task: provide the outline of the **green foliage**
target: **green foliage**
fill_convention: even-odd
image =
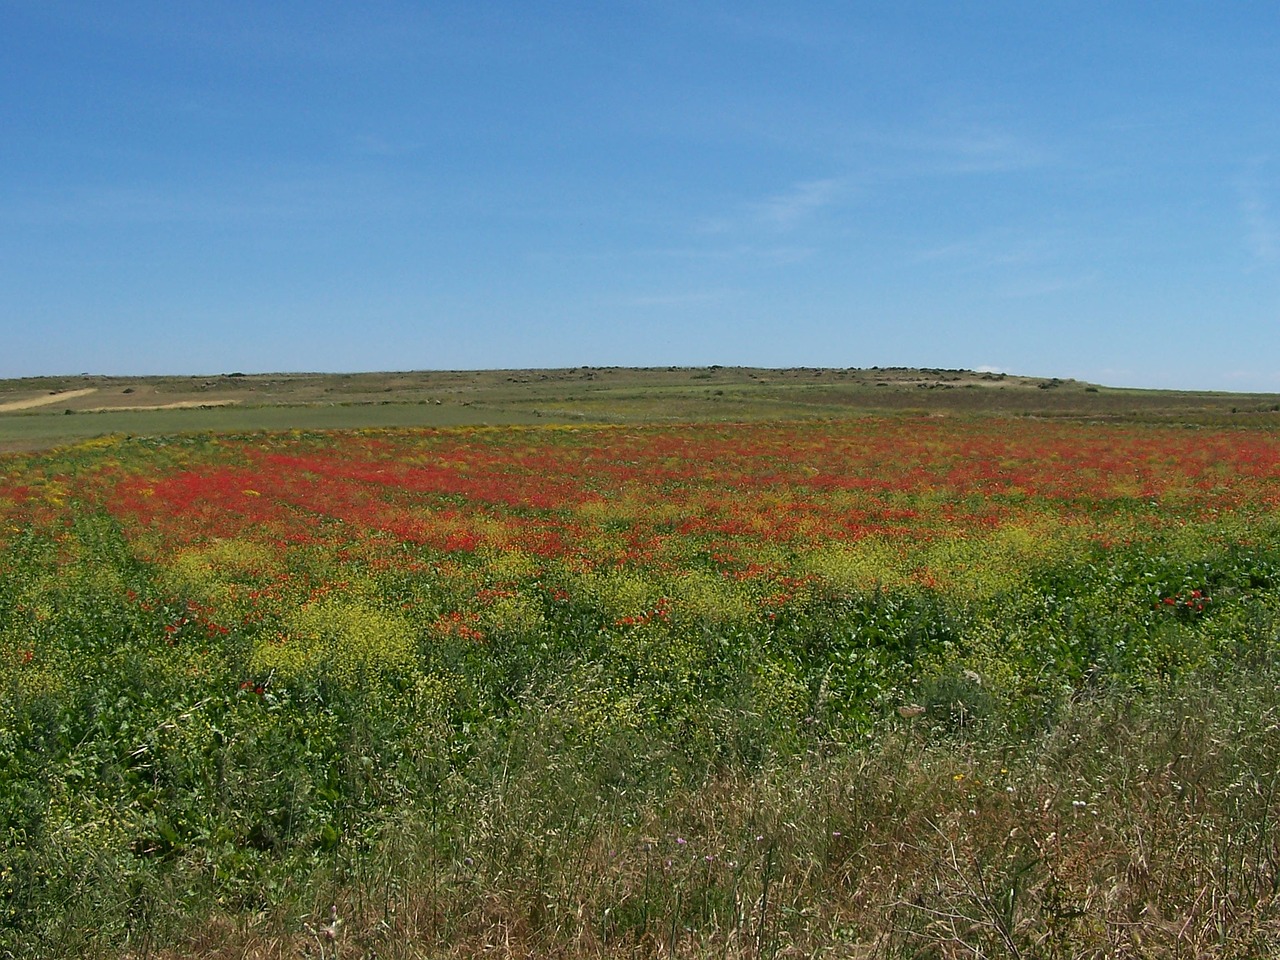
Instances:
[[[286,615],[281,633],[257,645],[251,663],[252,668],[259,673],[280,675],[283,680],[315,675],[346,686],[370,683],[391,675],[407,673],[413,668],[415,643],[410,625],[400,616],[381,610],[370,601],[334,595],[302,606]]]
[[[868,865],[895,840],[868,827],[877,817],[940,830],[946,817],[1004,811],[1029,781],[1046,791],[1017,815],[1045,819],[1074,785],[1054,780],[1056,763],[1092,787],[1085,806],[1126,774],[1105,750],[1132,749],[1153,790],[1160,762],[1232,829],[1197,837],[1224,866],[1223,894],[1256,907],[1275,878],[1273,785],[1276,703],[1249,687],[1261,720],[1223,694],[1241,675],[1274,671],[1280,616],[1280,525],[1268,511],[1173,518],[1150,527],[1148,507],[1110,504],[1134,533],[1107,544],[1031,511],[985,535],[825,542],[717,555],[702,542],[652,544],[645,560],[541,556],[516,544],[497,518],[479,524],[486,545],[470,552],[373,535],[346,540],[336,520],[328,538],[165,537],[73,496],[64,476],[94,477],[103,450],[52,456],[38,504],[7,529],[0,572],[0,955],[65,956],[134,949],[151,937],[177,942],[211,907],[244,916],[284,911],[296,932],[322,890],[429,889],[441,902],[443,938],[469,899],[501,898],[536,947],[552,951],[571,929],[626,950],[689,953],[728,930],[745,952],[764,956],[808,922],[804,897],[880,882]],[[1068,867],[1033,843],[956,828],[953,839],[985,857],[937,909],[1019,942],[1028,915],[1065,944],[1078,937]],[[949,750],[980,753],[998,743],[1011,792],[969,789]],[[904,906],[885,954],[910,955],[938,929]],[[1195,690],[1226,715],[1215,743],[1194,728]],[[629,531],[631,505],[593,501],[580,514]],[[926,758],[915,781],[894,766],[894,749]],[[160,451],[176,472],[206,440]],[[1106,731],[1105,712],[1142,733],[1134,742]],[[849,927],[821,942],[857,942],[864,933]],[[1111,830],[1130,829],[1117,805]]]

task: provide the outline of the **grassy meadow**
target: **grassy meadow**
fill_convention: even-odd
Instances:
[[[1254,957],[1280,954],[1280,397],[1127,391],[966,371],[575,370],[571,371],[14,381],[0,385],[0,606],[0,957]]]
[[[582,367],[556,370],[443,371],[342,374],[227,374],[181,377],[112,377],[88,375],[0,380],[0,451],[33,451],[79,440],[116,434],[149,436],[220,431],[434,427],[548,423],[628,423],[780,420],[919,413],[1019,417],[1083,417],[1102,420],[1280,427],[1280,396],[1120,389],[1067,380],[954,370],[893,368],[850,369],[656,368]]]

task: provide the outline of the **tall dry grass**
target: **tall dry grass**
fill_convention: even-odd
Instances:
[[[623,758],[589,754],[543,730],[484,758],[489,776],[445,783],[433,801],[400,811],[368,852],[338,866],[310,902],[274,914],[211,916],[177,948],[155,952],[137,944],[133,956],[221,958],[354,957],[826,957],[897,958],[1266,957],[1280,953],[1280,794],[1280,672],[1260,667],[1133,695],[1104,691],[1066,703],[1054,725],[1033,736],[1009,735],[996,718],[962,729],[913,718],[858,744],[829,745],[798,757],[774,758],[753,771],[690,771],[659,755]]]

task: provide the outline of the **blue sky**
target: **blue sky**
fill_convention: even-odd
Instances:
[[[85,371],[122,374],[680,364],[974,367],[1133,386],[1280,391],[1280,7],[1273,2],[800,2],[470,3],[0,0],[0,377]]]

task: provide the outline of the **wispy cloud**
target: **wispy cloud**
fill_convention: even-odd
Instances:
[[[350,153],[364,157],[393,158],[405,156],[417,152],[418,146],[414,144],[396,142],[391,139],[373,133],[359,133],[351,136],[346,142],[346,147]]]
[[[796,182],[782,192],[760,203],[753,205],[754,212],[761,222],[781,230],[791,230],[823,209],[841,201],[847,195],[847,183],[839,177]]]
[[[791,152],[801,151],[868,186],[910,180],[1016,173],[1051,167],[1063,162],[1062,148],[1038,135],[1032,136],[1013,122],[984,116],[983,109],[960,109],[912,119],[870,117],[800,103],[775,104],[761,114],[736,118],[742,132],[751,139]]]
[[[375,177],[320,172],[234,183],[228,176],[201,183],[122,183],[79,187],[55,196],[51,192],[19,197],[0,194],[0,216],[14,224],[46,224],[95,226],[181,223],[194,225],[253,226],[399,215],[417,199],[396,194]]]
[[[993,230],[974,235],[953,242],[920,249],[912,256],[916,262],[946,264],[961,272],[979,271],[1044,263],[1053,260],[1061,244],[1058,238],[1040,233],[1026,233],[1009,230]]]
[[[950,132],[901,135],[886,139],[886,145],[896,147],[913,158],[900,172],[907,175],[956,176],[1019,171],[1042,166],[1051,160],[1051,154],[1043,147],[1005,130],[979,125]]]
[[[950,275],[969,276],[980,275],[993,296],[1008,300],[1042,297],[1083,289],[1096,283],[1099,275],[1096,270],[1081,270],[1069,239],[1054,230],[1022,230],[1002,229],[989,231],[949,243],[917,250],[910,258],[916,263]]]
[[[760,244],[721,245],[673,247],[642,251],[637,255],[692,261],[715,262],[742,261],[754,261],[765,264],[782,265],[798,263],[810,258],[818,252],[816,247]]]
[[[1248,172],[1237,180],[1238,201],[1239,211],[1245,230],[1245,245],[1255,260],[1261,263],[1272,264],[1280,260],[1280,230],[1271,211],[1260,182],[1261,161],[1255,161]]]
[[[701,219],[695,226],[696,232],[705,235],[758,235],[762,230],[771,233],[789,233],[797,231],[815,221],[822,212],[849,201],[853,193],[849,180],[841,177],[796,181],[779,191],[761,199],[745,200],[734,209],[726,213]]]
[[[632,249],[624,248],[605,250],[540,250],[530,254],[533,260],[552,262],[581,262],[604,263],[643,260],[663,260],[710,264],[736,262],[755,262],[768,265],[785,265],[804,261],[817,253],[817,247],[803,246],[733,243],[709,243],[705,245],[693,245]]]
[[[834,174],[795,180],[763,198],[743,200],[736,208],[703,219],[698,226],[701,233],[731,233],[763,228],[778,232],[798,231],[832,212],[879,193],[900,194],[914,182],[1028,172],[1056,162],[1050,149],[995,124],[946,120],[896,128],[872,127],[850,130],[842,123],[838,133],[817,135],[819,141],[829,141],[827,152]],[[795,121],[784,119],[772,138],[792,146],[813,136],[813,130],[794,130]]]
[[[740,291],[731,289],[706,290],[644,295],[626,299],[626,305],[644,307],[672,307],[693,306],[723,302],[730,300],[740,295]]]
[[[1096,281],[1096,276],[1091,274],[1071,277],[1053,276],[1023,278],[1004,284],[996,290],[996,295],[1002,299],[1031,299],[1059,294],[1087,288]]]

